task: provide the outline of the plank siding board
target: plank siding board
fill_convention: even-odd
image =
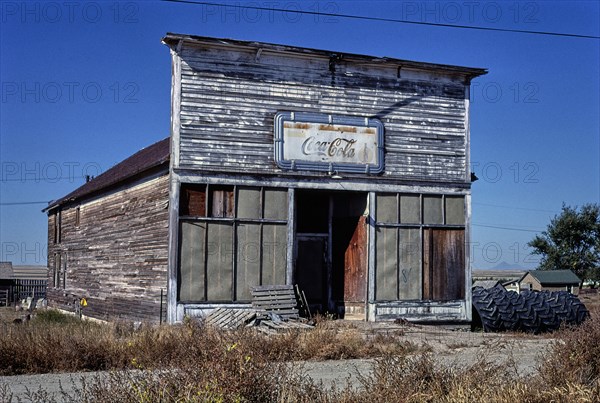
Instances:
[[[257,60],[255,52],[238,48],[225,50],[221,47],[184,45],[180,52],[181,64],[180,153],[179,166],[186,169],[218,170],[224,168],[252,173],[286,175],[275,165],[273,145],[273,115],[280,110],[291,110],[361,116],[377,116],[384,122],[386,132],[385,145],[385,176],[409,180],[466,182],[466,163],[465,84],[457,80],[445,79],[430,81],[399,79],[393,75],[389,66],[362,65],[349,62],[338,66],[332,83],[328,60],[321,57],[285,57],[272,53]]]
[[[54,253],[62,253],[67,264],[66,287],[54,288],[50,277],[48,292],[50,306],[72,311],[76,308],[72,301],[85,296],[89,301],[84,314],[104,320],[126,319],[158,321],[160,317],[160,294],[167,286],[168,222],[168,174],[159,173],[126,187],[92,199],[83,201],[80,205],[80,225],[76,226],[76,206],[65,206],[62,210],[62,237],[60,243],[54,244],[49,237],[48,267],[54,267]],[[49,216],[49,236],[52,230],[53,218]]]
[[[423,243],[423,299],[443,301],[462,299],[465,297],[465,230],[434,229],[429,228],[424,230]]]

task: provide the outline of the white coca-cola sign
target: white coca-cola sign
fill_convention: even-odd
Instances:
[[[292,112],[278,112],[275,117],[275,156],[277,164],[282,168],[296,170],[320,170],[332,172],[358,172],[375,173],[383,171],[383,126],[379,119]]]

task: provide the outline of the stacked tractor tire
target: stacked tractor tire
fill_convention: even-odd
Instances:
[[[579,325],[590,315],[584,304],[574,295],[566,291],[523,291],[519,293],[512,291],[508,291],[503,287],[498,285],[492,288],[474,287],[472,291],[473,310],[473,324],[477,327],[482,327],[485,332],[512,331],[521,331],[533,333],[539,333],[557,330],[563,323],[567,325]]]

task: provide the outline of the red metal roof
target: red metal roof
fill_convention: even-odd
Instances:
[[[54,201],[50,202],[48,206],[42,211],[47,211],[65,204],[99,192],[119,184],[144,172],[162,165],[168,163],[170,155],[170,136],[139,151],[83,185],[67,195]]]

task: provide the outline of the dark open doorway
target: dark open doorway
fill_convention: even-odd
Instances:
[[[367,283],[367,249],[368,242],[367,219],[367,194],[358,192],[333,192],[298,190],[296,194],[296,238],[295,281],[305,293],[312,311],[323,313],[334,313],[342,317],[364,320]]]

